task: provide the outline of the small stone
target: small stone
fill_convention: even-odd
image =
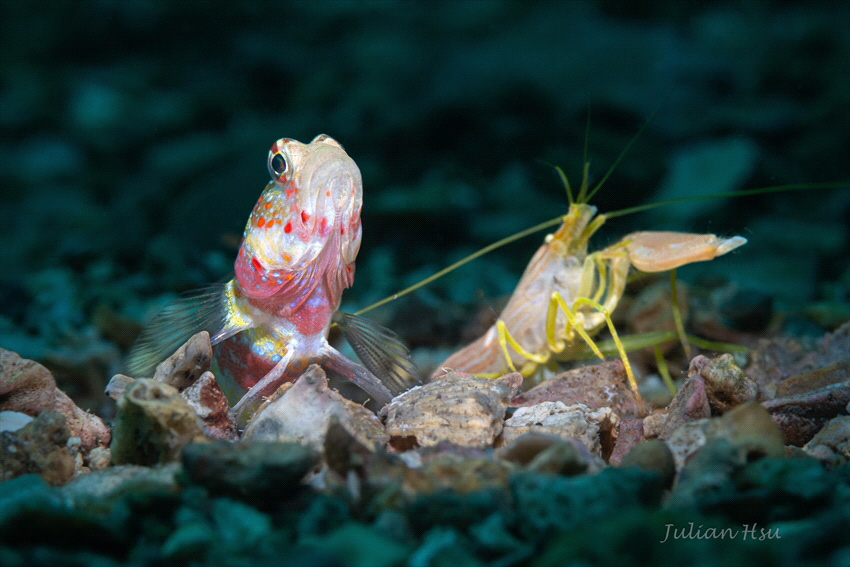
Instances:
[[[18,354],[0,348],[0,411],[17,411],[34,417],[43,412],[58,412],[64,415],[70,435],[81,438],[83,451],[88,451],[97,446],[106,446],[110,439],[109,429],[100,418],[79,408],[63,391],[57,388],[54,378],[48,369],[34,361],[21,358]]]
[[[776,390],[776,397],[781,397],[799,395],[833,385],[850,381],[850,361],[843,361],[838,363],[811,371],[792,376],[779,383]]]
[[[634,449],[633,448],[646,439],[644,431],[644,420],[637,418],[627,418],[622,420],[619,425],[618,432],[614,448],[608,460],[611,465],[615,466],[619,466],[623,458]]]
[[[420,447],[433,446],[444,441],[458,445],[472,447],[491,447],[502,430],[506,411],[509,402],[522,385],[522,376],[518,373],[512,373],[495,380],[480,379],[464,373],[452,372],[425,385],[410,390],[397,397],[381,410],[381,416],[386,418],[387,433],[395,439],[413,437]]]
[[[110,430],[100,417],[80,409],[62,390],[56,389],[55,411],[62,413],[65,417],[70,436],[79,437],[81,441],[81,450],[85,453],[97,447],[107,447],[112,439]]]
[[[321,451],[330,419],[334,416],[360,443],[375,450],[384,446],[389,438],[380,421],[374,414],[363,406],[347,399],[328,387],[327,377],[319,365],[311,365],[284,393],[259,409],[247,425],[243,439],[250,440],[299,442]]]
[[[42,477],[46,483],[57,486],[65,484],[75,473],[75,451],[68,448],[67,443],[70,437],[63,414],[53,412],[43,412],[31,422],[17,431],[0,433],[0,482],[8,480],[25,474],[34,473]]]
[[[513,440],[509,445],[499,450],[500,458],[521,465],[530,471],[548,474],[554,474],[569,476],[586,473],[594,473],[604,468],[605,464],[598,456],[593,454],[580,442],[576,439],[563,439],[557,436],[539,433],[526,433]]]
[[[674,431],[684,424],[688,422],[710,417],[711,413],[705,381],[700,371],[700,359],[705,357],[698,356],[694,358],[689,368],[687,380],[679,389],[676,395],[668,408],[667,417],[658,436],[662,439],[670,437]]]
[[[674,456],[677,467],[680,471],[687,461],[704,446],[716,439],[723,439],[750,460],[763,456],[782,457],[785,451],[781,431],[765,409],[756,400],[741,405],[720,417],[698,420],[686,423],[679,427],[665,440]]]
[[[202,421],[174,387],[149,379],[137,379],[123,394],[118,403],[118,411],[110,447],[112,460],[115,464],[139,464],[148,466],[176,461],[182,447],[195,440],[204,439],[204,427]]]
[[[850,402],[850,381],[846,381],[799,394],[787,396],[766,401],[762,404],[780,427],[786,444],[802,447],[811,440],[818,431],[830,420],[839,415],[847,413],[847,407]]]
[[[748,460],[753,460],[754,456],[784,457],[784,445],[782,432],[766,410],[757,401],[751,401],[737,407],[719,418],[712,420],[706,430],[706,434],[709,439],[726,439],[735,447],[745,451],[749,454]]]
[[[584,459],[576,448],[575,444],[569,441],[559,440],[559,442],[553,444],[548,448],[540,453],[530,462],[526,468],[530,471],[546,474],[556,474],[566,476],[572,476],[584,473],[588,470],[589,465],[588,461]]]
[[[524,434],[514,439],[499,450],[498,453],[499,457],[508,461],[517,463],[522,466],[526,466],[539,454],[550,447],[557,442],[562,441],[562,439],[553,435],[533,432]]]
[[[304,489],[302,478],[320,463],[319,451],[299,443],[268,441],[243,441],[236,443],[217,441],[209,443],[192,443],[183,449],[181,461],[186,474],[192,483],[203,486],[213,494],[245,499],[251,503],[271,505]]]
[[[228,401],[224,393],[218,385],[212,372],[206,371],[190,386],[180,393],[190,406],[203,421],[205,434],[209,437],[224,440],[236,440],[236,426],[230,415]]]
[[[677,470],[682,470],[688,459],[706,445],[708,439],[705,431],[711,419],[706,418],[689,422],[683,424],[676,429],[664,440],[673,455]]]
[[[578,368],[562,373],[517,396],[511,401],[511,405],[517,407],[534,405],[543,402],[561,401],[568,406],[578,403],[582,403],[591,408],[610,407],[621,417],[638,415],[638,405],[628,384],[622,360],[615,360],[600,364]]]
[[[425,460],[419,469],[405,471],[403,487],[406,492],[415,494],[450,491],[462,494],[468,494],[495,487],[502,488],[507,485],[509,476],[517,468],[511,463],[490,457],[460,456],[442,453]]]
[[[833,418],[802,448],[805,452],[817,458],[822,454],[828,454],[823,448],[827,448],[833,455],[838,456],[846,462],[850,459],[850,416],[844,415]]]
[[[623,468],[633,467],[648,471],[653,471],[659,473],[666,488],[671,488],[676,474],[676,463],[672,453],[665,442],[657,439],[650,439],[636,445],[622,460],[619,466]]]
[[[124,391],[124,390],[136,379],[122,374],[115,374],[110,380],[106,387],[105,392],[109,397],[116,401],[120,398]]]
[[[0,348],[0,411],[17,411],[34,417],[44,411],[52,411],[55,405],[56,393],[56,383],[49,370],[35,361],[21,358],[17,353]]]
[[[703,447],[681,470],[678,481],[666,503],[669,508],[691,509],[700,502],[723,490],[730,483],[730,479],[734,472],[741,469],[746,463],[742,458],[742,454],[732,445],[724,439],[714,439]]]
[[[93,471],[105,469],[111,464],[111,454],[109,448],[94,447],[86,456],[86,466]]]
[[[61,489],[64,499],[75,508],[91,513],[107,515],[114,510],[115,504],[128,494],[137,494],[145,492],[176,493],[180,488],[175,478],[180,467],[177,462],[155,467],[146,467],[134,465],[111,466],[100,470],[94,470],[88,474],[77,476]]]
[[[654,412],[643,419],[642,424],[645,438],[652,438],[659,437],[664,428],[664,425],[668,417],[668,415],[666,411],[655,410]]]
[[[736,364],[731,354],[724,354],[713,359],[700,355],[692,360],[689,369],[689,377],[692,372],[698,372],[704,380],[706,393],[711,410],[716,414],[722,414],[745,402],[757,399],[759,392],[758,385],[745,374]]]
[[[557,402],[545,402],[532,406],[518,408],[510,419],[506,420],[502,437],[502,443],[508,443],[519,436],[530,432],[550,434],[564,439],[575,438],[596,455],[610,454],[620,419],[608,406],[593,410],[582,404],[567,406],[562,402]]]

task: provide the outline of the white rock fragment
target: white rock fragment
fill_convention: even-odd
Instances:
[[[593,454],[600,455],[602,450],[600,436],[606,436],[613,440],[616,436],[620,418],[608,407],[592,409],[583,404],[566,405],[560,401],[550,401],[517,409],[511,418],[506,421],[502,437],[502,443],[509,443],[521,435],[529,432],[554,435],[564,439],[575,438],[587,447]]]
[[[361,405],[347,399],[328,387],[327,377],[321,367],[312,364],[281,396],[260,409],[248,424],[243,439],[286,441],[297,442],[322,450],[330,419],[335,416],[346,430],[363,445],[373,449],[384,446],[389,439],[379,419],[370,411]]]

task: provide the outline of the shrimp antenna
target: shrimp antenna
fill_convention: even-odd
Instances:
[[[588,174],[589,170],[588,149],[589,132],[591,115],[590,114],[590,109],[588,109],[585,132],[583,150],[583,172],[582,181],[578,198],[578,203],[588,203],[590,196],[587,194],[588,190]]]
[[[535,233],[557,225],[563,222],[563,215],[543,222],[501,239],[472,253],[413,285],[391,295],[356,312],[355,315],[360,315],[408,294],[440,278],[454,270],[496,249]],[[836,189],[848,186],[848,182],[832,182],[834,183],[794,184],[775,187],[759,188],[701,196],[687,197],[645,204],[604,214],[606,218],[618,217],[658,207],[685,202],[721,198],[748,196],[769,193],[807,189],[811,190]]]
[[[373,309],[383,305],[428,284],[467,263],[496,249],[529,235],[551,227],[557,225],[563,221],[563,216],[559,216],[509,236],[482,248],[411,286],[400,291],[377,302],[354,313],[356,315],[360,315]]]
[[[583,200],[581,198],[579,202],[586,203],[591,199],[607,180],[625,156],[634,143],[639,139],[646,128],[664,104],[669,97],[669,93],[656,107],[623,149],[603,177]],[[587,183],[587,169],[589,165],[586,154],[587,152],[587,135],[585,141],[585,168],[583,184],[583,190]]]

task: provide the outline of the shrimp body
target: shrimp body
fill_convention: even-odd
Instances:
[[[609,316],[624,293],[630,265],[647,272],[664,271],[692,262],[709,260],[746,243],[742,237],[723,239],[712,235],[669,232],[634,232],[608,248],[592,253],[587,252],[588,240],[605,221],[605,215],[596,215],[596,208],[587,204],[573,203],[558,230],[548,236],[532,258],[509,301],[496,322],[479,339],[452,355],[439,366],[436,376],[448,369],[489,376],[499,376],[517,369],[527,376],[555,356],[566,360],[586,344],[602,359],[601,353],[590,337],[607,324],[617,344],[632,388],[639,400],[635,378]]]

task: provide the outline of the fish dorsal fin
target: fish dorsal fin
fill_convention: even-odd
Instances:
[[[198,332],[205,330],[210,333],[211,341],[214,345],[246,328],[229,323],[225,305],[227,284],[219,284],[191,292],[167,304],[146,326],[134,344],[124,364],[124,374],[135,377],[148,377],[153,376],[156,366],[175,352],[185,341]]]
[[[421,383],[415,365],[411,359],[407,348],[392,331],[369,319],[344,312],[336,312],[333,319],[339,326],[343,334],[365,367],[378,377],[393,394],[397,395]]]

